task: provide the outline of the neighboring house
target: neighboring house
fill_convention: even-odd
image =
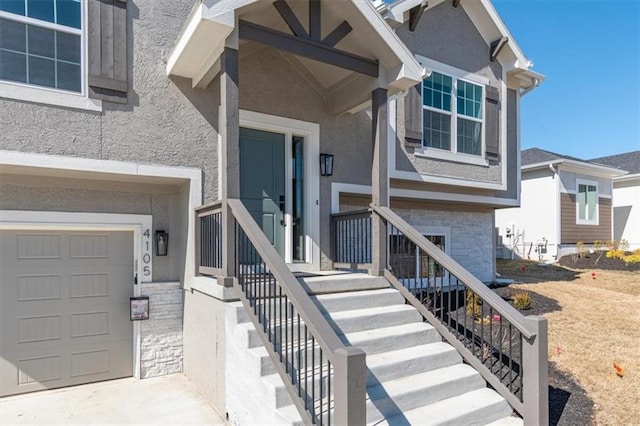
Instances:
[[[596,241],[608,242],[613,239],[612,217],[613,179],[625,175],[626,171],[588,161],[535,148],[522,151],[522,183],[520,207],[496,211],[496,225],[501,243],[498,252],[499,257],[510,258],[514,256],[537,260],[557,260],[564,255],[575,252],[576,244],[580,242],[591,248]]]
[[[625,175],[614,177],[613,182],[613,239],[617,242],[624,240],[628,243],[630,250],[635,250],[640,248],[640,150],[631,152],[588,160],[591,162],[618,168],[627,171]]]
[[[387,287],[397,281],[451,289],[474,288],[495,278],[494,210],[519,205],[520,99],[542,82],[488,0],[399,0],[395,2],[343,1],[177,0],[160,4],[153,0],[0,1],[0,236],[2,280],[2,394],[13,394],[128,376],[143,378],[184,370],[219,411],[238,423],[274,410],[273,406],[246,407],[252,392],[260,392],[241,364],[235,336],[243,329],[254,347],[270,342],[262,330],[235,327],[236,316],[265,322],[265,311],[253,311],[267,302],[276,283],[300,315],[321,344],[339,341],[323,321],[289,271],[313,275],[336,268],[367,270]],[[524,341],[523,353],[536,367],[520,369],[519,389],[491,382],[518,412],[545,416],[546,334],[544,326],[510,312],[501,300],[487,299],[484,306],[502,314]],[[129,296],[150,297],[150,320],[129,322]],[[291,365],[279,365],[285,345],[279,342],[260,367],[286,376]],[[273,278],[256,299],[245,284]],[[362,377],[341,382],[327,392],[344,395],[344,386],[365,383]],[[343,400],[360,400],[362,388]],[[522,386],[540,385],[522,397]],[[409,223],[390,215],[387,206]],[[472,353],[455,346],[465,358]],[[354,213],[371,205],[372,212]]]

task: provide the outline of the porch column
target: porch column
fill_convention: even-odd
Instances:
[[[240,199],[240,186],[239,171],[240,167],[239,146],[239,74],[238,33],[237,29],[228,37],[224,50],[220,58],[221,74],[220,80],[221,114],[221,121],[218,126],[221,138],[221,157],[218,162],[222,172],[222,181],[220,197],[223,203],[222,216],[222,275],[218,277],[218,283],[227,287],[232,286],[235,273],[235,229],[233,216],[228,206],[228,199]]]
[[[372,129],[373,151],[372,174],[372,204],[382,207],[389,207],[388,148],[388,124],[387,101],[387,89],[377,88],[372,93]],[[387,265],[386,229],[384,221],[378,216],[374,214],[372,218],[372,268],[369,275],[382,276]]]

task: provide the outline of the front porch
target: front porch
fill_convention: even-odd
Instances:
[[[388,163],[390,142],[388,100],[421,82],[424,71],[369,1],[242,1],[236,2],[198,2],[168,62],[169,74],[191,79],[194,87],[219,86],[219,110],[217,126],[218,184],[210,203],[195,210],[196,273],[215,287],[209,291],[222,303],[197,298],[203,287],[187,287],[185,322],[193,329],[185,332],[185,358],[200,358],[194,374],[206,374],[221,390],[216,396],[222,409],[239,401],[224,393],[238,385],[231,363],[247,354],[233,345],[239,332],[249,333],[241,339],[264,348],[260,369],[267,363],[302,422],[326,424],[366,424],[375,411],[366,407],[367,394],[384,391],[385,382],[401,378],[390,374],[374,384],[367,356],[391,350],[381,346],[366,353],[345,336],[349,334],[428,321],[449,343],[445,352],[460,353],[501,396],[490,391],[490,400],[498,401],[501,408],[492,414],[495,421],[504,415],[504,407],[513,407],[533,425],[546,417],[545,322],[526,318],[503,303],[477,279],[390,210]],[[384,292],[385,297],[371,294],[382,317],[355,313],[356,321],[326,309],[317,299],[320,288],[347,298],[339,313],[370,302],[352,298],[341,274],[315,287],[294,272],[316,273],[340,268],[367,273],[363,290]],[[496,327],[522,350],[506,357],[504,345],[492,335],[471,335],[466,323],[478,320],[474,311],[467,312],[465,295],[472,292],[483,301],[479,319],[496,314],[504,319]],[[331,186],[334,182],[371,186],[371,203],[368,210],[334,214]],[[319,176],[319,153],[336,154],[335,175]],[[452,288],[464,295],[459,298],[443,297]],[[449,315],[462,306],[463,319]],[[200,354],[212,352],[215,366]],[[390,296],[390,313],[383,305]],[[426,398],[419,403],[426,406],[433,400]],[[456,353],[451,360],[457,364],[461,359]],[[197,313],[191,313],[189,306],[197,306]],[[429,364],[419,352],[422,365]]]

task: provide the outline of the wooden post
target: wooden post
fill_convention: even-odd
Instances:
[[[218,277],[218,283],[228,287],[232,286],[235,273],[235,222],[227,201],[240,198],[240,183],[239,178],[240,174],[239,123],[239,69],[238,34],[237,29],[228,37],[223,53],[220,58],[221,70],[220,84],[221,108],[221,120],[219,127],[221,138],[221,157],[218,161],[222,171],[221,199],[223,203],[222,208],[222,275]]]
[[[366,355],[364,351],[354,347],[347,347],[338,349],[334,353],[336,357],[334,365],[335,391],[335,425],[344,425],[357,426],[366,424]]]
[[[388,128],[387,105],[387,89],[377,88],[372,93],[372,128],[373,150],[372,175],[372,204],[381,207],[389,207],[388,148]],[[373,214],[372,219],[372,269],[368,272],[374,276],[383,276],[387,265],[387,233],[384,220],[378,215]]]
[[[522,345],[523,388],[524,422],[525,426],[534,425],[539,426],[549,425],[548,378],[548,324],[546,318],[538,316],[527,316],[524,320],[525,326],[535,335],[530,341],[523,338]]]

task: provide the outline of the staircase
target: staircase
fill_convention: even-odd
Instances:
[[[347,274],[300,279],[342,341],[365,351],[367,367],[367,424],[396,425],[418,424],[449,425],[522,424],[522,420],[512,416],[513,410],[499,394],[486,386],[484,379],[471,367],[463,363],[461,357],[453,347],[446,343],[432,326],[422,321],[421,315],[411,306],[404,303],[404,299],[399,292],[391,288],[385,279],[356,274]],[[235,342],[244,347],[245,355],[227,354],[239,361],[242,356],[256,374],[255,383],[244,383],[245,388],[256,392],[271,406],[263,407],[252,403],[253,415],[263,423],[269,420],[281,424],[302,424],[302,421],[257,334],[244,311],[241,303],[233,304],[236,325],[233,331]],[[252,423],[248,416],[242,419],[237,417],[235,423]],[[265,414],[259,414],[261,407]]]

